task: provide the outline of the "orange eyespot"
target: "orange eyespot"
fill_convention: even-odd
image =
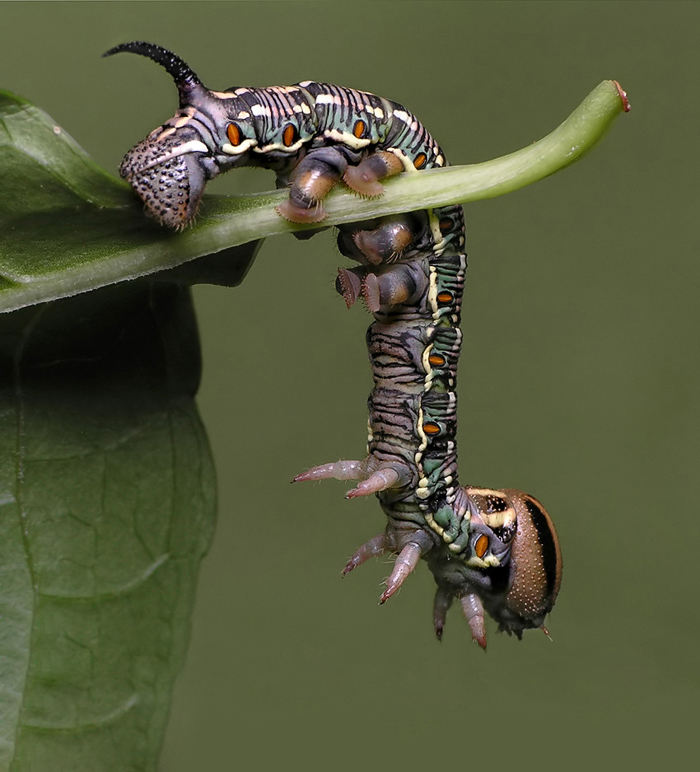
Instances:
[[[437,301],[442,304],[449,304],[453,302],[453,296],[451,292],[447,291],[443,291],[437,294]]]
[[[441,355],[437,354],[433,354],[428,357],[429,363],[434,366],[439,367],[443,366],[446,362],[445,358]]]
[[[427,157],[425,153],[420,153],[414,160],[414,167],[417,169],[422,169],[426,165],[427,161]]]
[[[297,136],[296,127],[292,124],[288,124],[285,128],[283,134],[283,143],[287,148],[294,144]]]
[[[453,224],[451,219],[447,217],[440,219],[439,223],[439,227],[442,232],[447,231],[452,228]]]
[[[227,128],[227,136],[232,146],[236,146],[240,145],[243,140],[243,135],[238,125],[234,123],[230,123]]]
[[[423,430],[426,435],[435,435],[439,434],[441,430],[439,425],[435,423],[431,422],[427,422],[423,424]]]
[[[482,558],[487,551],[489,545],[489,541],[488,537],[483,533],[477,540],[475,544],[475,552],[477,557]]]
[[[366,123],[362,120],[358,120],[354,125],[353,130],[353,134],[357,139],[362,138],[364,134],[366,129]]]

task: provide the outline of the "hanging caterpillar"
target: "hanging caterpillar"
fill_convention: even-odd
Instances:
[[[340,252],[359,263],[355,268],[339,270],[336,287],[349,307],[361,297],[375,318],[366,335],[375,384],[369,398],[368,456],[364,459],[320,465],[297,476],[295,481],[329,478],[360,481],[345,497],[376,494],[387,517],[386,529],[361,547],[345,566],[344,575],[373,556],[389,553],[398,555],[379,602],[392,596],[423,557],[438,583],[433,612],[435,632],[441,639],[448,607],[458,598],[476,642],[486,648],[485,611],[508,633],[521,637],[524,629],[542,627],[560,588],[562,562],[558,539],[549,515],[536,499],[519,491],[460,486],[457,473],[455,383],[462,336],[459,326],[466,260],[463,212],[458,205],[339,227]],[[323,199],[340,181],[361,196],[381,196],[382,180],[399,173],[447,165],[443,151],[415,116],[401,105],[365,92],[309,80],[288,87],[235,88],[220,92],[208,90],[185,62],[164,48],[145,42],[130,42],[111,49],[105,56],[124,51],[143,55],[163,66],[175,81],[181,102],[177,113],[126,154],[119,171],[143,199],[147,213],[163,225],[180,229],[194,221],[206,181],[229,169],[244,166],[267,167],[276,173],[278,186],[289,188],[289,197],[277,208],[280,215],[295,223],[321,223],[325,217]]]

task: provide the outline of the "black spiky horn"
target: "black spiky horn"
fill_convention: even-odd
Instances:
[[[131,52],[151,59],[163,67],[172,77],[179,91],[181,107],[188,104],[193,91],[204,87],[195,72],[178,56],[164,47],[147,42],[133,41],[116,46],[104,53],[103,58],[121,52]]]

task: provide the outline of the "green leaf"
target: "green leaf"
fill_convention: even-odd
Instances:
[[[3,196],[0,205],[0,311],[8,311],[44,301],[65,297],[177,266],[188,261],[269,236],[308,228],[288,223],[276,214],[274,207],[286,196],[284,191],[226,198],[205,195],[198,223],[181,234],[169,231],[144,218],[139,202],[126,185],[97,167],[70,137],[41,110],[6,92],[0,92],[0,177],[3,181]],[[395,213],[483,199],[508,193],[568,166],[593,147],[628,104],[617,83],[604,80],[564,122],[547,137],[515,153],[485,163],[405,174],[387,182],[384,196],[365,201],[344,190],[336,190],[327,198],[328,225],[346,223]],[[240,280],[255,256],[256,246],[226,256],[222,262],[235,263],[234,275]],[[188,278],[196,280],[197,271],[192,270]]]
[[[215,481],[207,440],[193,401],[199,379],[199,349],[189,289],[174,284],[137,282],[0,316],[0,621],[0,771],[111,772],[155,770],[169,709],[172,687],[186,648],[199,563],[210,542],[215,514]]]
[[[9,311],[36,303],[61,298],[167,269],[217,250],[201,249],[144,217],[141,206],[128,185],[108,174],[93,162],[77,144],[42,111],[20,98],[0,91],[0,178],[3,182],[3,195],[0,199],[0,311]],[[209,259],[167,278],[186,281],[212,281],[232,286],[240,282],[255,256],[259,243],[254,242],[234,252],[220,253],[216,261]],[[232,245],[220,245],[221,251]]]

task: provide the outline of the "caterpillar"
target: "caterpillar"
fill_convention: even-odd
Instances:
[[[462,337],[459,325],[466,264],[464,216],[458,205],[339,227],[338,246],[358,266],[339,270],[335,286],[349,307],[361,299],[375,318],[366,335],[375,386],[369,396],[368,453],[364,459],[322,464],[296,476],[294,482],[332,478],[358,481],[346,498],[375,494],[388,520],[384,531],[356,550],[343,571],[344,575],[374,556],[390,553],[397,556],[379,603],[383,603],[397,591],[422,558],[438,583],[432,615],[436,634],[441,639],[448,610],[455,599],[459,600],[475,641],[486,648],[485,613],[489,614],[503,631],[521,638],[525,629],[542,628],[559,592],[562,570],[561,552],[555,528],[546,510],[534,497],[519,491],[459,485],[456,441],[457,415],[456,377]],[[381,196],[383,179],[448,164],[442,150],[420,121],[402,105],[369,93],[325,83],[306,81],[291,86],[210,91],[184,61],[163,47],[143,42],[130,42],[109,50],[104,56],[126,51],[153,59],[171,75],[179,91],[178,112],[127,153],[119,171],[143,200],[147,213],[163,225],[181,230],[195,219],[206,181],[234,167],[257,166],[274,170],[278,186],[289,189],[288,198],[277,208],[280,215],[293,222],[319,224],[326,218],[322,200],[340,181],[361,196]]]

